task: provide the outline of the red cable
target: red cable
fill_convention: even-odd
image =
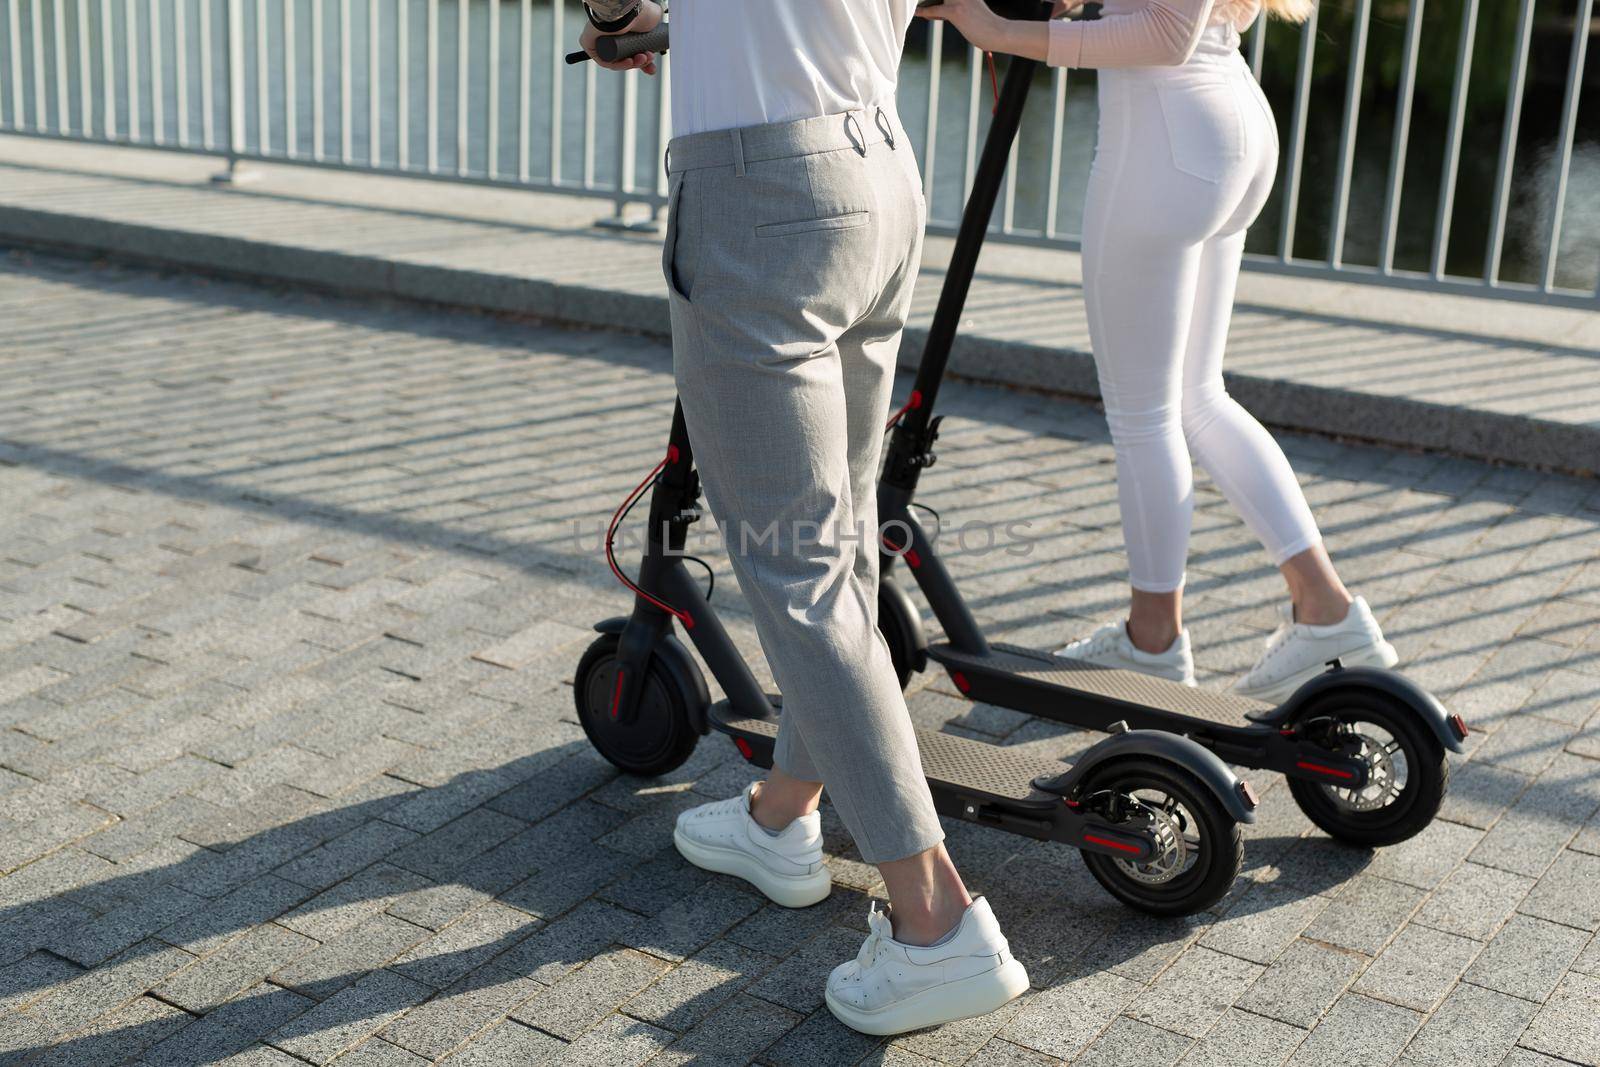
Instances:
[[[615,513],[608,528],[605,543],[607,561],[613,574],[626,588],[653,605],[669,613],[687,628],[693,628],[693,619],[688,613],[675,608],[646,592],[627,577],[617,564],[614,553],[614,539],[622,517],[668,464],[677,458],[677,449],[669,445],[669,452],[624,500]],[[910,411],[922,407],[922,393],[914,389],[906,403],[893,414],[887,422],[886,429],[892,429]]]
[[[688,613],[675,608],[649,594],[628,578],[616,563],[614,552],[614,538],[622,517],[650,485],[668,463],[678,458],[676,446],[669,446],[668,453],[625,499],[614,515],[607,532],[605,543],[607,561],[615,577],[626,587],[641,598],[676,618],[687,628],[693,628],[693,619]]]
[[[920,391],[913,390],[907,402],[890,417],[885,430],[894,428],[907,412],[921,407],[922,397]]]
[[[1000,96],[994,56],[992,52],[985,52],[994,98],[994,103],[991,110],[992,115],[997,113]]]

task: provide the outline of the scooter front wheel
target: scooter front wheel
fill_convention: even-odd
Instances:
[[[1192,774],[1169,762],[1144,757],[1111,762],[1088,775],[1081,795],[1111,794],[1124,822],[1155,834],[1160,851],[1147,863],[1136,863],[1100,853],[1081,853],[1089,870],[1106,890],[1130,907],[1155,915],[1174,916],[1197,913],[1219,902],[1232,886],[1242,865],[1243,848],[1239,826],[1215,798]]]
[[[1414,714],[1383,693],[1359,688],[1331,690],[1310,703],[1292,720],[1295,729],[1309,739],[1322,741],[1333,752],[1367,763],[1368,783],[1362,789],[1348,789],[1296,777],[1288,778],[1291,794],[1310,820],[1333,837],[1355,846],[1376,847],[1399,843],[1423,831],[1438,813],[1448,787],[1450,769],[1447,754],[1436,736]]]
[[[880,584],[878,603],[878,629],[887,646],[900,687],[905,690],[915,672],[923,669],[926,659],[926,643],[915,606],[905,594],[891,587],[892,579],[885,577]]]
[[[620,642],[618,634],[603,634],[589,646],[579,664],[574,681],[574,695],[579,723],[598,752],[619,769],[634,775],[650,777],[664,774],[684,764],[700,737],[691,720],[690,707],[698,698],[689,680],[681,678],[656,655],[651,656],[635,710],[623,716],[615,706],[619,688],[617,654]]]

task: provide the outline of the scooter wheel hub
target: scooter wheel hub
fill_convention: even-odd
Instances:
[[[1188,845],[1184,837],[1182,818],[1178,812],[1155,808],[1141,803],[1151,817],[1150,829],[1156,843],[1156,852],[1150,861],[1142,863],[1120,860],[1116,861],[1128,876],[1144,884],[1159,885],[1170,881],[1184,871],[1188,858]]]

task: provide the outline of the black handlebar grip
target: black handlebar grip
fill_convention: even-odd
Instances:
[[[669,48],[669,26],[665,22],[649,32],[603,36],[596,41],[596,52],[602,60],[610,62],[648,52],[665,53]]]

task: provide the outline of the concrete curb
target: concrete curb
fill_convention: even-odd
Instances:
[[[75,251],[262,280],[312,286],[359,296],[393,298],[484,311],[525,314],[556,322],[669,336],[667,298],[588,286],[560,284],[471,269],[408,262],[404,260],[30,209],[0,207],[0,239],[9,243]],[[1590,476],[1600,467],[1600,428],[1230,372],[1227,385],[1235,397],[1263,422],[1275,427]],[[1043,391],[1089,401],[1099,400],[1091,354],[968,334],[958,340],[951,364],[952,372],[968,380]],[[914,367],[927,337],[924,329],[908,328],[901,354],[901,367]]]

